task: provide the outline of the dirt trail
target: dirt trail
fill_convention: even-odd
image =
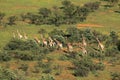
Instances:
[[[102,25],[96,24],[77,24],[78,29],[79,28],[86,27],[104,27]]]
[[[104,65],[108,65],[109,66],[113,64],[111,64],[106,61],[103,62]],[[93,62],[97,63],[101,62],[98,60],[93,60]]]

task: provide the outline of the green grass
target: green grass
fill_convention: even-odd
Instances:
[[[6,15],[7,16],[14,15],[18,15],[22,13],[31,12],[37,12],[40,7],[46,7],[51,8],[51,7],[56,5],[59,6],[61,5],[61,0],[0,0],[0,12],[4,12]],[[92,28],[90,29],[95,29],[101,32],[106,33],[110,32],[112,30],[119,32],[120,32],[120,14],[112,12],[110,12],[114,10],[119,8],[115,7],[111,9],[105,10],[101,5],[101,7],[98,11],[91,13],[88,17],[88,19],[84,22],[83,23],[97,24],[102,26],[104,27],[98,28]],[[17,22],[17,25],[13,26],[8,26],[7,28],[1,29],[0,30],[0,48],[4,46],[12,37],[12,32],[17,30],[18,29],[22,31],[22,32],[26,32],[30,38],[31,38],[36,35],[38,36],[37,31],[41,28],[43,28],[47,30],[48,32],[57,27],[53,26],[54,25],[43,25],[39,26],[26,24],[21,22]],[[91,0],[75,0],[71,0],[74,4],[81,5],[82,5],[87,2],[91,2]],[[57,29],[60,29],[65,30],[66,28],[66,26],[69,27],[69,25],[62,25]],[[92,0],[93,1],[99,1],[97,0]]]
[[[61,5],[61,1],[63,0],[17,0],[19,1],[13,0],[0,0],[0,11],[4,12],[9,15],[17,14],[15,15],[25,12],[29,12],[27,11],[31,12],[35,12],[41,7],[46,7],[51,8],[53,6],[60,6]],[[81,5],[84,3],[89,2],[91,2],[91,0],[76,0],[71,0],[74,4]],[[96,0],[92,0],[93,1],[98,1]]]

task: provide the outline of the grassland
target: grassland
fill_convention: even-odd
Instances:
[[[16,15],[16,16],[22,14],[20,13],[32,12],[36,13],[40,7],[46,7],[50,8],[55,5],[60,6],[62,0],[0,0],[0,12],[3,12],[7,15],[5,16]],[[114,12],[114,10],[116,10],[119,8],[116,6],[110,9],[105,10],[103,6],[101,6],[100,9],[95,12],[91,13],[88,17],[86,21],[82,23],[77,23],[80,24],[96,24],[102,26],[100,27],[84,27],[87,28],[95,29],[96,30],[104,33],[107,34],[111,31],[113,30],[117,32],[120,36],[120,14]],[[22,32],[26,32],[29,37],[29,38],[33,38],[35,36],[39,36],[38,31],[38,30],[42,28],[47,30],[47,32],[49,32],[54,29],[56,28],[64,30],[68,27],[70,26],[68,25],[61,25],[60,27],[56,27],[52,25],[43,25],[39,26],[27,24],[19,21],[16,25],[12,26],[8,26],[5,28],[4,29],[1,25],[0,28],[0,49],[2,49],[5,45],[12,37],[12,32],[14,32],[18,29]],[[84,78],[79,78],[76,80],[106,80],[110,80],[110,75],[108,75],[110,71],[120,70],[120,66],[114,66],[116,67],[108,66],[107,66],[105,71],[99,73],[99,79],[98,77],[94,77],[94,75],[90,74],[88,77]],[[82,5],[87,2],[91,2],[91,0],[75,0],[71,0],[74,4],[81,5]],[[30,80],[35,80],[34,77]],[[59,55],[56,55],[55,57],[57,56],[59,59]],[[92,0],[93,1],[99,1],[97,0]],[[65,80],[70,80],[68,79],[67,79]],[[59,76],[58,79],[60,78]],[[61,80],[63,80],[62,78]]]
[[[33,12],[37,12],[39,8],[44,7],[46,7],[51,8],[51,7],[56,5],[59,6],[61,5],[61,1],[55,0],[33,0],[35,1],[31,0],[18,0],[20,1],[12,0],[0,0],[0,12],[3,12],[7,15],[5,16],[15,15],[16,15],[16,16],[21,14],[22,13]],[[101,32],[106,33],[110,32],[111,30],[118,31],[116,32],[120,33],[120,16],[119,14],[114,12],[114,10],[116,10],[119,8],[116,6],[110,9],[105,10],[103,6],[102,5],[98,11],[94,12],[88,16],[87,20],[81,24],[96,24],[101,26],[103,27],[97,28],[92,27],[92,29],[95,29]],[[34,35],[38,35],[37,34],[36,32],[41,28],[43,28],[47,30],[47,31],[51,30],[56,27],[52,25],[45,25],[39,26],[31,25],[20,22],[18,22],[17,25],[13,26],[8,26],[7,28],[1,29],[0,27],[0,40],[1,44],[0,42],[0,47],[4,46],[7,41],[12,37],[12,31],[17,30],[15,29],[19,29],[25,32],[31,37]],[[87,2],[92,2],[89,0],[71,0],[74,4],[81,5]],[[66,27],[62,25],[62,26],[59,27],[64,30]],[[98,1],[96,0],[91,0],[94,1]]]

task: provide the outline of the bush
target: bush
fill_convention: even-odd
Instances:
[[[83,76],[88,76],[88,74],[90,71],[94,71],[96,69],[94,68],[95,66],[92,61],[93,60],[91,60],[88,58],[84,58],[79,61],[79,60],[73,62],[75,66],[74,76],[75,75],[76,76],[80,76],[85,77]]]
[[[20,51],[15,54],[15,58],[23,60],[27,61],[25,60],[34,60],[34,56],[31,52],[27,51]]]
[[[12,57],[8,52],[0,52],[0,61],[10,61]]]
[[[105,54],[100,52],[90,51],[89,52],[89,56],[93,57],[94,58],[101,59],[99,60],[104,60],[105,58]]]
[[[120,73],[119,72],[115,72],[111,74],[112,78],[112,80],[120,80]]]
[[[44,47],[41,47],[38,51],[39,54],[48,54],[50,52],[48,48]]]
[[[80,67],[79,65],[79,69],[78,67],[76,71],[75,69],[74,75],[76,76],[80,76],[84,77],[88,76],[89,72],[89,68],[86,67],[81,65]]]
[[[84,32],[82,31],[78,31],[80,30],[75,27],[69,27],[69,29],[68,27],[66,31],[70,36],[68,39],[68,41],[73,42],[78,42],[82,40],[82,36],[80,35]]]
[[[119,52],[116,46],[111,46],[107,48],[105,52],[105,55],[109,57],[115,57],[118,53],[119,55]]]
[[[4,48],[6,50],[21,50],[23,51],[28,50],[32,50],[30,51],[38,49],[38,45],[32,40],[24,41],[18,39],[14,39],[10,41]]]
[[[45,75],[43,76],[42,76],[40,80],[55,80],[55,78],[53,76],[49,75]]]
[[[90,2],[83,5],[85,6],[85,7],[89,9],[89,11],[94,11],[98,9],[100,5],[100,2]]]
[[[12,71],[7,69],[5,69],[1,67],[0,68],[0,79],[3,80],[16,80],[17,79],[17,75]]]
[[[15,16],[10,16],[8,19],[9,22],[7,23],[10,25],[14,25],[16,20],[17,20],[17,17]]]
[[[29,67],[28,64],[20,64],[22,65],[18,68],[21,69],[26,72],[27,71]]]
[[[102,70],[103,71],[105,67],[106,66],[102,63],[98,63],[96,64],[95,65],[95,69],[98,70]]]

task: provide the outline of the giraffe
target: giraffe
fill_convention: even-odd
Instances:
[[[43,39],[43,43],[46,47],[48,44],[47,40]]]
[[[83,54],[87,54],[88,53],[84,45],[84,44],[79,42],[79,46],[82,50]]]
[[[49,41],[52,42],[53,42],[52,38],[50,37],[49,36]]]
[[[54,46],[54,43],[51,37],[49,37],[49,46],[52,47]]]
[[[54,39],[56,43],[58,49],[63,49],[63,44],[59,41],[55,39]]]
[[[46,46],[48,46],[48,42],[47,41],[43,36],[41,33],[42,44],[43,42],[43,47]]]
[[[19,39],[22,39],[23,37],[17,29],[17,32]]]
[[[104,46],[96,36],[96,39],[98,43],[98,48],[99,46],[101,50],[104,51]]]
[[[16,36],[14,32],[13,33],[13,38],[16,38]]]
[[[86,51],[85,47],[81,47],[82,49],[83,54],[87,54],[87,49]]]
[[[24,39],[26,39],[27,41],[28,38],[25,32],[24,35]]]
[[[73,47],[71,43],[68,43],[67,46],[67,48],[69,52],[73,52]]]
[[[84,47],[88,46],[87,45],[84,35],[82,33],[82,42]]]
[[[34,37],[34,39],[39,45],[40,41],[37,37]]]

